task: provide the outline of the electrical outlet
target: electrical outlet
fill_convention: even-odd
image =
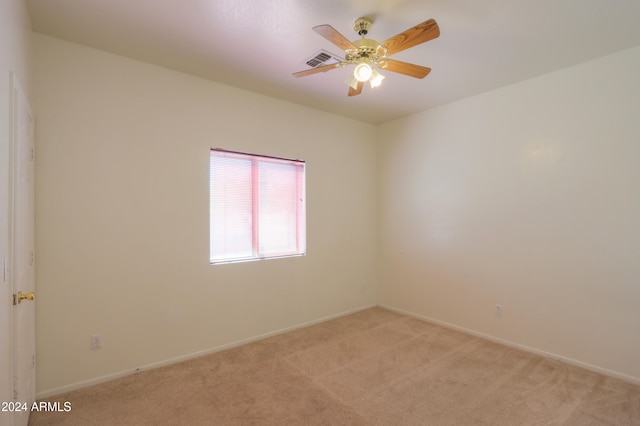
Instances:
[[[90,349],[93,350],[100,349],[102,346],[102,335],[100,334],[96,334],[91,336],[90,341]]]
[[[503,315],[503,309],[502,305],[496,305],[495,309],[495,313],[496,317],[502,317]]]

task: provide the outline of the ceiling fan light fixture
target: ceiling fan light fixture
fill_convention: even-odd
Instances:
[[[368,81],[372,77],[373,73],[373,69],[368,63],[362,62],[357,65],[354,70],[354,77],[357,81],[362,82]]]
[[[344,51],[344,60],[338,59],[338,63],[318,66],[302,71],[293,73],[293,77],[302,77],[340,68],[349,65],[356,65],[352,75],[348,76],[344,83],[350,86],[348,96],[355,96],[361,93],[365,82],[369,81],[372,88],[380,86],[382,81],[386,77],[378,73],[377,69],[393,72],[420,79],[425,77],[431,70],[430,68],[394,60],[387,57],[391,55],[439,37],[440,33],[438,25],[434,19],[429,19],[390,38],[380,43],[375,40],[366,38],[372,23],[371,18],[361,17],[354,22],[354,30],[362,39],[351,41],[341,34],[330,25],[325,24],[312,27],[315,32]]]
[[[358,84],[359,83],[352,75],[346,78],[345,83],[349,86],[354,90],[357,90]]]
[[[385,77],[384,75],[380,74],[377,70],[373,69],[372,70],[372,75],[370,79],[369,80],[371,88],[375,88],[379,86]]]

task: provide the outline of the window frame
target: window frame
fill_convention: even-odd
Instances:
[[[272,259],[306,256],[306,164],[304,160],[287,158],[229,150],[218,148],[210,148],[210,167],[209,172],[210,186],[209,190],[210,200],[209,212],[210,226],[209,237],[210,241],[209,264],[214,265]],[[251,256],[219,258],[215,259],[213,255],[213,231],[212,227],[214,198],[212,185],[213,157],[230,157],[250,161],[251,167],[251,244],[252,252]],[[260,240],[261,242],[260,227],[265,225],[260,207],[261,200],[264,196],[261,192],[261,177],[260,164],[272,163],[295,167],[295,198],[290,198],[295,204],[295,223],[293,227],[289,226],[288,230],[295,229],[295,250],[266,253],[261,250]]]

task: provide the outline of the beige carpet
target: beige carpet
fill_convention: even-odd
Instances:
[[[640,387],[404,316],[376,308],[172,366],[156,369],[55,397],[47,401],[71,402],[71,412],[41,412],[32,414],[29,425],[386,425],[640,425]]]

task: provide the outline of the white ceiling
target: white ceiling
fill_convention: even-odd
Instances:
[[[628,48],[640,45],[640,1],[636,0],[27,0],[34,31],[162,66],[266,95],[372,123],[380,123]],[[382,41],[432,17],[438,22],[442,35],[438,38],[399,53],[392,58],[432,68],[432,72],[422,80],[388,72],[380,88],[365,87],[360,96],[347,97],[348,86],[343,82],[351,71],[349,67],[295,79],[290,74],[307,68],[305,60],[321,49],[343,56],[341,50],[311,30],[315,25],[330,24],[351,41],[359,38],[352,29],[354,18],[369,16],[375,21],[367,37]]]

